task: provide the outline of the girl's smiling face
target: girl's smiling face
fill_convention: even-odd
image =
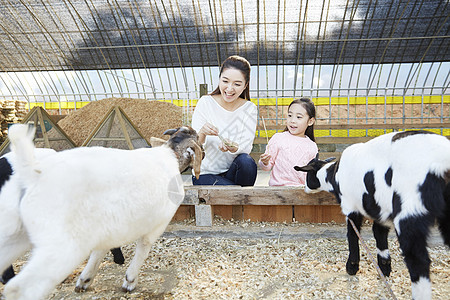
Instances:
[[[248,84],[245,80],[244,74],[239,70],[234,68],[228,68],[224,70],[220,76],[219,81],[219,87],[223,100],[228,103],[231,103],[240,97],[240,96]]]
[[[315,119],[310,117],[304,108],[301,104],[294,103],[288,108],[287,125],[288,131],[293,135],[301,137],[305,137],[305,132],[308,126],[314,125]]]

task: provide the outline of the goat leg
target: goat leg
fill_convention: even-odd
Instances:
[[[360,252],[359,243],[358,237],[351,224],[349,220],[347,220],[347,236],[349,248],[349,256],[346,265],[346,270],[349,275],[355,275],[359,269],[360,256]],[[353,221],[358,231],[360,231],[363,219],[363,217],[360,213],[352,212],[346,217]]]
[[[376,241],[377,251],[377,256],[378,264],[384,276],[390,276],[391,270],[391,258],[389,253],[388,244],[388,236],[390,228],[379,223],[374,221],[372,228],[373,233]]]
[[[111,249],[111,253],[113,254],[113,259],[116,264],[124,264],[125,259],[124,258],[123,254],[120,248],[120,247],[116,248]]]

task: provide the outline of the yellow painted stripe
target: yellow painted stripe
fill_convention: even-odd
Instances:
[[[75,107],[75,102],[47,102],[45,103],[41,102],[33,103],[33,102],[26,106],[27,109],[31,109],[37,106],[44,108],[47,110],[51,110],[54,109],[56,110],[60,108],[63,109],[74,109]],[[91,102],[76,102],[76,108],[78,109],[90,103]]]
[[[438,96],[435,95],[431,96],[404,96],[406,97],[398,96],[392,96],[362,97],[331,97],[331,105],[366,105],[366,101],[370,105],[397,104],[431,104],[450,103],[450,95]],[[261,106],[272,106],[277,104],[280,106],[285,106],[290,104],[294,98],[260,98],[258,103],[258,99],[251,99],[252,102]],[[317,98],[312,98],[312,99],[316,106],[326,105],[330,105],[330,98],[326,97],[321,97]]]
[[[385,130],[381,129],[368,129],[366,133],[365,129],[352,129],[348,130],[314,130],[315,137],[325,137],[329,136],[334,137],[374,137],[382,135],[386,133],[393,132],[395,130],[389,129]],[[267,130],[267,136],[265,130],[260,130],[259,135],[261,137],[271,137],[277,132],[274,130]],[[442,131],[442,135],[446,136],[450,136],[450,128],[443,128]],[[433,133],[441,134],[441,129],[425,129],[428,131],[435,132]],[[415,129],[412,126],[409,130]],[[403,129],[398,131],[404,131]],[[255,135],[258,136],[258,133]]]
[[[408,104],[438,104],[442,103],[446,104],[450,104],[450,95],[439,96],[435,95],[431,96],[393,96],[361,97],[331,97],[331,105],[366,105],[366,101],[368,105],[377,105]],[[262,106],[287,106],[292,102],[294,98],[261,98],[259,99],[250,99],[254,104]],[[45,107],[45,109],[75,109],[75,102],[45,102],[45,106],[43,102],[38,102],[36,103],[31,103],[28,109],[38,106]],[[156,100],[161,102],[172,103],[181,107],[187,107],[185,106],[195,107],[197,103],[198,99],[194,99],[190,100]],[[316,106],[330,105],[330,98],[326,97],[320,97],[318,98],[312,98],[312,99]],[[76,108],[78,109],[90,103],[87,100],[82,102],[76,102]]]

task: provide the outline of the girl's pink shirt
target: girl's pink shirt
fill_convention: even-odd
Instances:
[[[269,181],[269,186],[299,186],[305,184],[306,177],[306,173],[294,170],[294,166],[305,166],[309,161],[315,157],[318,152],[318,148],[315,142],[311,141],[308,136],[302,137],[295,136],[286,131],[281,133],[277,133],[270,139],[265,152],[271,155],[271,158],[267,166],[260,161],[258,163],[261,168],[266,171],[272,170]]]

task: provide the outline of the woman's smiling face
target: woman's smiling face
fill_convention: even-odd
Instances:
[[[245,80],[244,74],[239,70],[234,68],[228,68],[224,70],[220,76],[219,81],[219,87],[223,100],[228,103],[231,103],[240,97],[240,96],[248,84]]]
[[[289,131],[292,135],[303,137],[305,136],[305,132],[308,126],[313,125],[315,120],[309,116],[307,112],[301,104],[294,103],[289,107],[287,119],[287,127]]]

